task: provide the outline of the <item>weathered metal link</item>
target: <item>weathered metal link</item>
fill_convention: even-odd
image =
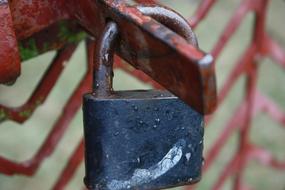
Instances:
[[[147,4],[143,5],[137,5],[136,8],[138,8],[143,14],[151,17],[158,21],[172,30],[182,36],[191,44],[197,47],[198,49],[198,42],[196,36],[188,22],[184,17],[175,11],[167,7],[161,5],[153,4]]]

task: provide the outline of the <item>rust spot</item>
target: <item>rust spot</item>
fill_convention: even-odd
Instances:
[[[9,7],[7,3],[7,1],[1,1],[0,8],[0,59],[0,83],[7,83],[13,81],[19,76],[20,72],[20,60],[18,52],[16,36],[14,32],[12,18]]]

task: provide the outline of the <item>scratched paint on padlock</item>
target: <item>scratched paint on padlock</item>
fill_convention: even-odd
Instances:
[[[121,180],[113,180],[107,185],[109,190],[110,189],[116,190],[121,189],[129,189],[132,187],[144,184],[154,180],[168,172],[171,169],[177,165],[181,159],[183,155],[183,148],[185,147],[186,143],[184,139],[179,139],[178,142],[174,144],[174,145],[164,157],[156,164],[152,166],[148,169],[136,169],[133,174],[133,175],[130,180],[125,181]]]

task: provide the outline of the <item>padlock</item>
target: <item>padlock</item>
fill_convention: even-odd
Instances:
[[[118,30],[117,26],[114,22],[109,21],[96,51],[96,60],[94,75],[93,92],[85,95],[83,99],[84,130],[85,144],[85,176],[84,181],[88,189],[99,190],[121,190],[132,189],[146,190],[161,189],[192,184],[198,182],[201,177],[201,171],[203,160],[202,154],[203,148],[204,123],[203,116],[194,110],[168,91],[150,90],[113,91],[112,86],[112,81],[113,73],[112,69],[113,55],[116,45],[116,40],[118,37]]]

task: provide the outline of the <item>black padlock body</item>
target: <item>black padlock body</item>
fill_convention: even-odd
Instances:
[[[202,156],[203,146],[204,123],[203,116],[184,103],[176,97],[165,91],[149,90],[147,91],[122,91],[112,92],[111,96],[99,98],[89,94],[85,95],[83,105],[84,123],[86,171],[85,182],[88,188],[98,190],[124,190],[128,189],[135,190],[141,190],[160,189],[183,185],[192,184],[200,180],[203,160]]]

